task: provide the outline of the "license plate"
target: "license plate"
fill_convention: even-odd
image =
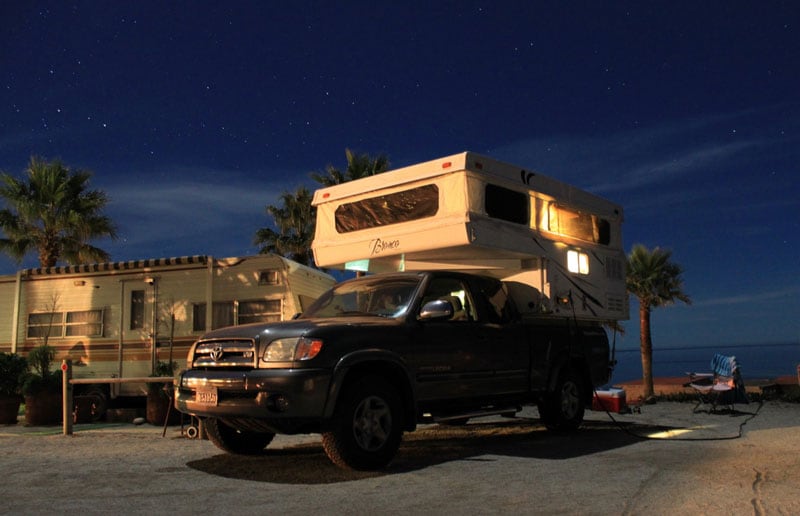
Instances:
[[[206,388],[198,389],[195,394],[195,402],[201,405],[216,406],[218,403],[218,392],[216,387],[210,387]]]

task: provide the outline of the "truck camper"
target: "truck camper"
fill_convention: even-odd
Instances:
[[[333,286],[293,321],[218,329],[204,334],[189,350],[186,368],[175,381],[175,407],[200,419],[211,442],[228,453],[259,454],[277,434],[320,433],[324,450],[332,462],[345,469],[370,470],[383,468],[393,460],[403,436],[423,423],[466,424],[472,419],[492,415],[514,416],[526,405],[536,405],[542,423],[552,431],[573,431],[581,425],[595,388],[608,382],[612,365],[604,324],[628,317],[621,233],[622,209],[613,203],[543,175],[468,152],[317,190],[312,200],[317,212],[313,250],[317,266],[366,273]]]
[[[628,319],[628,303],[625,284],[625,261],[621,233],[623,209],[614,203],[542,174],[470,152],[465,152],[316,191],[312,202],[317,209],[317,223],[313,249],[317,266],[368,272],[450,269],[485,273],[507,281],[519,309],[527,315],[566,316],[587,320],[612,321]]]
[[[0,278],[0,351],[26,353],[44,343],[55,348],[57,361],[71,359],[74,378],[141,378],[152,374],[158,361],[174,361],[182,368],[189,347],[204,332],[217,327],[288,319],[302,311],[336,282],[330,275],[276,255],[265,254],[248,257],[220,258],[193,256],[86,265],[26,269]],[[145,385],[138,383],[102,384],[76,384],[76,394],[89,393],[103,397],[146,395]]]

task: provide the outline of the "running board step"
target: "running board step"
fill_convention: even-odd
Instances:
[[[432,416],[432,420],[437,423],[458,420],[498,415],[505,417],[515,417],[516,413],[520,412],[522,407],[505,407],[455,414],[451,414],[444,416]],[[426,414],[424,415],[430,417],[430,415]]]

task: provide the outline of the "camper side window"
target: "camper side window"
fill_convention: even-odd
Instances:
[[[411,189],[340,205],[335,210],[335,226],[338,233],[344,233],[392,224],[416,220],[436,215],[439,208],[439,188],[432,184],[418,187]]]
[[[518,224],[529,225],[529,196],[524,193],[512,190],[491,184],[487,184],[485,190],[485,209],[488,216],[494,218],[507,221]]]

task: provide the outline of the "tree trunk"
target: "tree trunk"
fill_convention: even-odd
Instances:
[[[646,400],[654,397],[654,391],[652,369],[652,345],[650,319],[650,308],[647,306],[640,306],[640,344],[642,367],[643,397]]]

